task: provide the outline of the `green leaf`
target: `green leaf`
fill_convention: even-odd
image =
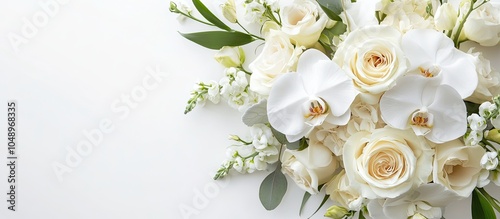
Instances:
[[[330,197],[329,195],[325,195],[321,203],[314,213],[307,219],[309,219],[315,215],[321,208],[326,202],[329,198]]]
[[[260,187],[259,194],[259,198],[262,204],[266,210],[272,210],[276,208],[281,202],[286,192],[287,188],[287,181],[285,175],[281,171],[281,163],[278,163],[278,166],[275,171],[274,171],[265,178]]]
[[[275,129],[271,126],[271,130],[274,136],[278,141],[279,142],[282,144],[289,144],[288,139],[287,141],[286,135],[283,134]]]
[[[331,19],[337,21],[342,21],[342,20],[339,16],[343,9],[342,5],[341,0],[317,0],[317,1],[327,16]]]
[[[193,3],[196,8],[204,18],[208,20],[209,22],[222,29],[229,31],[233,30],[225,24],[208,9],[200,0],[192,0]]]
[[[358,219],[366,219],[363,213],[363,210],[359,210],[361,211],[358,211]]]
[[[307,192],[305,192],[303,197],[299,211],[299,216],[303,215],[302,214],[303,209],[305,205],[311,196],[311,194]]]
[[[309,146],[306,138],[303,137],[298,141],[287,144],[287,149],[292,150],[298,150],[300,151],[305,149]]]
[[[484,195],[478,190],[476,188],[473,192],[472,197],[471,208],[472,218],[475,219],[482,219],[486,218],[491,219],[496,219],[496,216],[494,211],[491,205]]]
[[[479,106],[481,105],[472,102],[466,101],[464,101],[465,103],[468,114],[469,115],[473,113],[478,113],[479,111]]]
[[[189,40],[209,49],[219,50],[224,46],[239,46],[247,44],[255,40],[253,37],[247,34],[240,32],[213,31],[206,31],[208,32],[184,33],[179,33],[184,37]]]
[[[333,35],[334,36],[339,36],[347,31],[347,25],[342,22],[337,22],[330,30],[330,31]]]

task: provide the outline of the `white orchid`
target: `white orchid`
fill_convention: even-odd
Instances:
[[[315,127],[321,125],[324,121],[336,125],[344,125],[349,121],[350,115],[349,107],[354,100],[358,92],[355,88],[351,79],[345,74],[343,70],[323,53],[317,50],[311,49],[303,53],[299,60],[297,72],[288,73],[279,78],[274,84],[271,90],[268,100],[268,115],[270,124],[277,130],[287,136],[288,141],[293,142],[298,140],[309,133]]]
[[[439,80],[441,84],[445,84],[450,86],[456,90],[460,95],[462,99],[470,96],[476,88],[478,83],[478,79],[475,66],[472,57],[461,51],[455,48],[452,40],[442,33],[431,29],[417,29],[408,31],[403,37],[402,42],[402,49],[410,62],[409,73],[415,73],[434,80]]]
[[[395,128],[402,129],[407,129],[411,127],[417,135],[423,135],[429,140],[436,143],[441,143],[453,140],[461,136],[466,132],[467,126],[467,116],[466,107],[459,93],[450,86],[437,83],[438,81],[432,80],[416,75],[408,75],[397,81],[397,86],[385,93],[380,100],[380,107],[382,119],[389,125]]]

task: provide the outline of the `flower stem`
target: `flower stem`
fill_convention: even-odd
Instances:
[[[257,39],[265,41],[265,39],[261,37],[255,35],[251,33],[242,25],[241,24],[241,23],[237,21],[236,23],[249,35]]]

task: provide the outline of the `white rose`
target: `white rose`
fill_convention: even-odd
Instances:
[[[493,151],[494,152],[486,152],[483,156],[480,161],[481,166],[485,169],[488,170],[493,170],[497,168],[498,164],[498,156],[497,152]]]
[[[444,186],[453,191],[462,197],[468,197],[476,186],[482,168],[480,161],[486,151],[480,146],[465,146],[459,139],[435,146],[436,152],[433,169],[433,181]]]
[[[352,187],[359,190],[362,196],[369,199],[382,198],[394,198],[424,183],[427,183],[432,169],[431,165],[433,153],[430,147],[422,137],[418,137],[410,130],[397,130],[387,126],[380,129],[376,129],[373,133],[365,132],[359,132],[351,136],[346,143],[344,147],[343,161],[346,174]]]
[[[344,23],[348,24],[350,31],[353,31],[361,27],[365,26],[374,25],[378,25],[378,21],[376,17],[375,18],[375,13],[366,13],[366,11],[377,11],[376,7],[378,6],[382,7],[382,0],[359,0],[355,2],[347,1],[345,3],[345,10],[341,14],[342,19]]]
[[[499,88],[500,80],[500,72],[499,72],[492,68],[489,60],[483,57],[483,55],[479,52],[474,52],[472,47],[468,52],[473,58],[474,63],[476,67],[476,71],[478,76],[478,84],[474,92],[471,96],[467,98],[467,100],[479,104],[492,99],[496,95],[500,94],[500,86]]]
[[[407,69],[407,61],[400,47],[402,34],[392,26],[372,26],[364,27],[350,33],[342,44],[341,42],[333,60],[342,67],[353,80],[355,84],[361,92],[365,92],[373,94],[379,94],[393,87],[397,78],[404,74]]]
[[[454,27],[456,23],[458,17],[458,13],[454,7],[451,3],[444,3],[440,6],[439,6],[434,17],[434,21],[435,23],[436,29],[441,31],[446,30],[452,30]]]
[[[295,150],[285,150],[282,156],[282,172],[285,174],[290,176],[300,188],[312,194],[318,194],[318,186],[327,182],[332,178],[334,173],[338,166],[339,165],[329,149],[322,145],[318,144],[310,144],[307,148],[301,151]]]
[[[463,30],[467,38],[478,43],[483,46],[492,46],[497,45],[500,41],[500,5],[494,5],[489,2],[484,4],[475,10],[471,12],[464,25]]]
[[[290,71],[294,71],[296,67],[299,55],[302,53],[302,47],[294,47],[291,43],[287,35],[279,31],[271,30],[268,37],[265,42],[263,50],[259,55],[249,66],[252,73],[250,80],[250,89],[262,95],[268,95],[275,80],[281,75]]]
[[[322,31],[324,30],[329,20],[328,16],[323,11],[315,1],[307,0],[295,0],[290,4],[284,4],[279,12],[282,22],[282,31],[288,35],[296,45],[305,46],[303,47],[310,48],[312,47],[317,43]]]
[[[343,207],[353,211],[358,211],[361,207],[363,202],[363,198],[356,190],[349,186],[349,181],[345,174],[345,170],[343,170],[335,176],[331,181],[326,184],[326,194],[330,195],[330,198],[334,201],[338,203]]]
[[[447,206],[450,202],[458,199],[459,197],[453,192],[438,184],[430,183],[429,184],[425,184],[401,196],[390,199],[380,199],[370,200],[367,206],[370,216],[374,219],[394,219],[409,218],[442,219],[443,208]]]

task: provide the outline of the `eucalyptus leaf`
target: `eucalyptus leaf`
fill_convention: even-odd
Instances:
[[[278,163],[277,169],[267,176],[262,183],[259,190],[259,198],[262,204],[266,210],[272,210],[276,208],[281,202],[286,192],[287,188],[287,181],[285,175],[281,171],[281,163]]]
[[[303,137],[298,141],[287,144],[287,149],[292,150],[296,150],[301,151],[305,149],[309,146],[306,138]]]
[[[496,219],[496,216],[492,206],[486,198],[479,190],[475,189],[472,194],[471,208],[472,218],[475,219],[482,219],[486,218],[491,219]]]
[[[289,144],[288,139],[287,141],[286,135],[285,135],[282,133],[278,131],[271,126],[271,130],[274,136],[278,141],[279,142],[282,144]]]
[[[317,0],[317,1],[327,16],[331,19],[337,21],[342,21],[342,20],[339,15],[340,15],[343,10],[342,4],[341,0]]]
[[[242,118],[243,123],[248,126],[252,126],[256,124],[261,124],[268,123],[267,108],[267,100],[263,99],[265,100],[263,100],[247,109],[243,115]]]
[[[330,197],[329,195],[325,195],[321,203],[314,213],[307,219],[309,219],[315,215],[323,206],[329,198]]]
[[[311,196],[311,194],[309,192],[305,192],[303,197],[299,211],[299,216],[301,216],[302,215],[303,209],[305,205]]]
[[[347,30],[347,25],[342,22],[337,22],[330,30],[330,31],[333,35],[334,36],[339,36],[346,32]]]
[[[183,37],[204,47],[211,49],[218,50],[225,46],[239,46],[247,44],[255,40],[253,37],[247,34],[240,32],[215,31],[206,31],[208,32],[184,33],[180,33]]]
[[[358,212],[358,219],[366,219],[362,210],[361,210],[359,211]]]
[[[220,28],[229,31],[233,30],[225,24],[216,16],[199,0],[192,0],[193,3],[196,8],[201,15],[211,23]]]

